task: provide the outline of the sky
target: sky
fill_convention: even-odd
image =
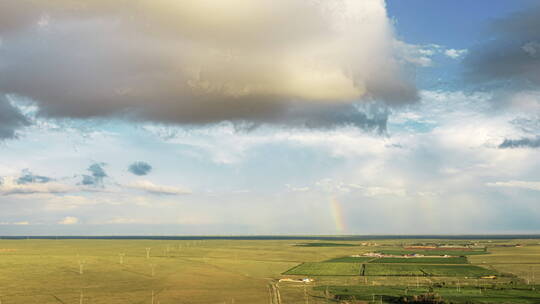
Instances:
[[[428,1],[424,0],[259,0],[185,0],[91,0],[83,4],[67,0],[3,0],[0,6],[0,235],[190,235],[365,234],[483,234],[540,233],[540,6],[533,0]]]

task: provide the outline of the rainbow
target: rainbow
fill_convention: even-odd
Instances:
[[[338,233],[342,233],[346,231],[346,226],[343,215],[343,211],[341,205],[335,198],[331,198],[330,201],[330,205],[333,217],[334,223],[335,221],[336,230]]]

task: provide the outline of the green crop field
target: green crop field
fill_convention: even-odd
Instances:
[[[383,258],[372,259],[371,263],[392,263],[415,264],[468,264],[467,258],[463,257],[450,257],[446,258],[424,257],[425,258],[420,257],[416,258],[417,257],[409,258],[402,258],[387,257]]]
[[[457,276],[473,278],[486,276],[501,275],[496,271],[477,266],[469,265],[420,265],[422,271],[427,273],[431,276]]]
[[[285,272],[284,274],[289,275],[300,275],[323,276],[349,276],[360,275],[362,264],[352,263],[328,263],[303,263]]]
[[[451,256],[458,256],[481,255],[487,254],[489,253],[482,250],[469,250],[471,251],[463,250],[417,250],[402,249],[398,250],[381,250],[376,252],[391,255],[401,255],[420,254],[428,256],[442,256],[446,255]]]
[[[279,294],[282,304],[305,304],[307,296],[309,304],[340,303],[333,298],[329,303],[325,297],[326,286],[330,289],[331,297],[335,296],[332,290],[361,288],[365,294],[379,294],[378,289],[402,290],[416,286],[425,291],[436,283],[455,287],[434,289],[445,298],[457,299],[469,297],[476,303],[505,303],[498,300],[506,297],[506,303],[540,303],[530,284],[540,283],[540,240],[498,240],[495,244],[522,243],[522,247],[488,247],[493,243],[487,242],[489,254],[466,256],[470,264],[432,264],[370,263],[372,259],[356,258],[352,262],[350,255],[386,250],[400,251],[408,243],[415,243],[419,240],[377,240],[377,246],[365,246],[361,240],[349,240],[344,243],[358,246],[315,246],[311,247],[295,246],[300,243],[317,243],[310,240],[88,240],[81,239],[65,240],[0,240],[0,303],[8,304],[152,304],[152,293],[155,304],[205,304],[209,303],[246,304],[278,304],[274,295]],[[293,281],[306,276],[315,280],[307,284]],[[494,273],[499,272],[496,279],[482,279],[477,277]],[[476,285],[484,286],[486,290],[480,295]],[[451,294],[460,283],[461,293]]]
[[[377,263],[373,264],[366,264],[345,262],[311,262],[309,263],[303,263],[285,272],[286,275],[301,275],[324,276],[352,276],[356,275],[375,276],[429,276],[464,277],[475,278],[485,276],[500,275],[497,271],[492,270],[477,266],[469,265],[444,265],[422,264],[381,264]]]
[[[347,257],[342,257],[330,259],[323,262],[345,263],[362,263],[370,261],[376,259],[372,257],[357,257],[345,256]]]
[[[442,276],[453,277],[457,276],[468,277],[478,277],[496,275],[499,273],[493,270],[471,265],[440,265],[392,264],[365,264],[365,275],[368,276]]]
[[[444,303],[464,304],[473,303],[491,304],[495,303],[506,304],[510,303],[535,304],[540,303],[540,294],[538,290],[540,286],[517,286],[516,289],[507,289],[489,286],[456,286],[432,287],[396,286],[341,286],[315,287],[320,292],[327,292],[335,299],[354,299],[364,301],[371,301],[389,303],[395,303],[400,299],[407,297],[411,299],[414,295],[431,294],[437,295],[448,302]]]
[[[420,270],[420,266],[416,265],[392,264],[386,265],[388,264],[365,264],[365,270],[364,275],[367,276],[423,276],[426,274]]]

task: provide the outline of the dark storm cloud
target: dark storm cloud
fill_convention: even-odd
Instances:
[[[486,85],[499,85],[504,82],[504,89],[514,90],[535,89],[540,88],[540,4],[531,8],[515,13],[504,18],[493,21],[489,28],[485,42],[470,50],[464,62],[468,71],[466,75],[468,80],[475,84]]]
[[[314,109],[297,109],[283,117],[290,125],[302,127],[324,129],[345,126],[353,126],[368,131],[374,131],[382,134],[386,132],[388,119],[390,113],[388,107],[373,104],[363,106],[347,105],[328,107],[322,107]]]
[[[137,161],[139,162],[135,162],[128,167],[128,171],[136,175],[141,176],[147,175],[152,170],[152,166],[151,165],[147,163],[142,161]]]
[[[292,113],[315,113],[313,117],[291,117],[292,121],[313,120],[312,126],[348,123],[357,124],[365,118],[335,115],[342,108],[368,99],[396,106],[418,99],[415,86],[404,73],[397,57],[391,25],[387,17],[384,0],[344,1],[339,6],[323,1],[264,0],[258,1],[233,0],[226,2],[159,0],[126,1],[120,0],[95,0],[82,3],[65,0],[38,1],[2,0],[0,4],[0,92],[15,94],[33,99],[38,103],[41,116],[76,118],[120,116],[159,122],[187,124],[207,124],[225,120],[261,123],[289,123],[281,118]],[[317,113],[322,108],[328,109],[328,114]],[[290,111],[302,107],[304,112]]]
[[[534,138],[509,139],[505,139],[499,146],[499,148],[503,149],[508,148],[540,148],[540,136]]]
[[[8,99],[0,95],[0,140],[8,138],[13,138],[15,135],[15,131],[19,128],[29,125],[28,119],[16,108],[8,101]]]
[[[87,170],[92,174],[90,175],[83,175],[82,178],[83,178],[81,183],[82,185],[95,186],[103,185],[103,179],[108,176],[105,171],[104,169],[105,163],[93,163]]]
[[[42,183],[47,183],[51,181],[53,181],[53,179],[45,176],[36,175],[32,174],[33,173],[28,170],[23,170],[22,175],[17,179],[17,183],[20,184]]]

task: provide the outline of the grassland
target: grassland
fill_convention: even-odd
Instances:
[[[313,276],[314,282],[308,284],[277,282],[282,278],[301,278],[307,275],[282,274],[302,263],[318,263],[347,256],[382,250],[401,251],[403,244],[419,242],[416,240],[377,240],[377,246],[362,246],[362,240],[332,242],[358,245],[354,246],[294,246],[299,243],[322,243],[312,240],[122,240],[0,240],[0,300],[2,304],[78,304],[107,304],[152,303],[152,292],[155,304],[188,304],[227,303],[243,304],[276,303],[271,296],[277,289],[284,304],[306,303],[306,296],[311,304],[329,303],[325,294],[327,286],[332,298],[344,288],[368,288],[362,292],[379,294],[377,288],[403,291],[409,286],[408,295],[426,291],[435,284],[444,284],[453,288],[434,290],[445,297],[446,293],[456,298],[474,295],[475,303],[489,303],[488,299],[506,297],[508,303],[540,303],[527,283],[540,283],[540,240],[479,241],[488,246],[489,254],[467,255],[470,265],[439,265],[434,269],[426,269],[434,276],[396,276],[382,275],[360,276],[361,265],[376,267],[419,266],[414,264],[387,263],[350,263],[338,262],[324,263],[346,265],[333,273],[355,273],[355,275],[335,275]],[[469,278],[478,275],[469,266],[506,274],[494,280]],[[522,243],[524,247],[489,247],[492,244],[518,243]],[[451,295],[457,283],[462,293]],[[459,275],[446,276],[449,270],[459,271]],[[479,295],[478,285],[488,288]],[[151,248],[147,259],[146,248]],[[419,286],[417,292],[410,286]],[[449,269],[444,267],[468,267]],[[493,285],[500,289],[488,289]],[[513,286],[520,289],[509,289]]]

